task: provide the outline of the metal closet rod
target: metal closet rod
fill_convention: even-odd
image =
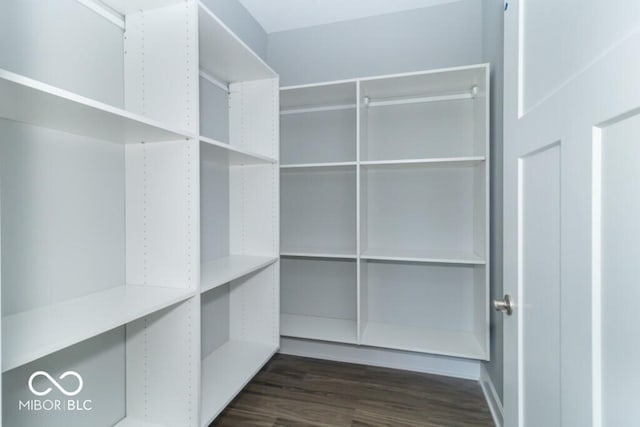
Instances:
[[[392,98],[387,98],[373,99],[368,96],[364,96],[364,105],[368,107],[384,106],[408,104],[434,102],[455,100],[472,99],[476,97],[478,93],[478,87],[474,86],[468,91],[460,92],[443,95],[439,95],[416,97]],[[354,109],[358,106],[355,104],[338,104],[336,105],[327,105],[323,106],[285,109],[280,111],[281,115],[299,114],[317,112]]]
[[[415,97],[391,98],[386,98],[374,99],[368,96],[364,96],[364,105],[368,107],[384,106],[421,103],[435,102],[455,100],[472,99],[476,97],[478,93],[478,87],[474,85],[469,91],[467,91],[442,95],[438,95]]]

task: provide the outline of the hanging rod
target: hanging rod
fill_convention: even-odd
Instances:
[[[356,104],[341,104],[339,105],[329,105],[317,107],[299,108],[289,109],[285,109],[280,111],[280,115],[300,114],[305,113],[315,112],[332,111],[352,109],[356,109]]]
[[[229,85],[227,83],[220,80],[214,77],[202,70],[200,70],[199,73],[200,77],[204,78],[206,80],[227,93],[230,93]]]
[[[472,99],[476,97],[478,93],[478,86],[473,86],[470,91],[445,95],[440,95],[419,97],[399,98],[382,98],[378,100],[373,99],[368,96],[364,96],[364,103],[366,107],[386,106],[408,104],[435,102],[457,100]]]

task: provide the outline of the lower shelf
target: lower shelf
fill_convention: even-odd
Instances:
[[[281,335],[289,337],[311,339],[354,344],[357,343],[357,325],[355,320],[335,319],[331,318],[310,316],[287,314],[281,314]]]
[[[162,425],[158,424],[151,423],[141,420],[129,417],[126,417],[113,426],[116,427],[163,427]]]
[[[202,415],[201,424],[206,427],[214,420],[273,355],[277,350],[278,346],[240,341],[229,341],[205,358],[202,362]]]
[[[420,251],[418,250],[405,250],[378,248],[371,248],[366,250],[361,254],[361,258],[367,260],[382,260],[412,262],[455,264],[483,265],[487,263],[483,258],[472,252],[464,252],[429,250]]]
[[[195,293],[190,290],[147,286],[123,285],[70,300],[2,317],[2,372],[7,371],[132,321],[187,299]]]
[[[434,354],[475,359],[486,360],[486,354],[473,332],[457,331],[450,331],[384,323],[369,322],[366,327],[362,339],[363,345]]]

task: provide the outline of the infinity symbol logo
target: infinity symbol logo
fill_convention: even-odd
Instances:
[[[28,383],[29,388],[34,395],[40,396],[44,396],[48,394],[53,390],[49,387],[43,391],[38,391],[34,388],[33,383],[34,379],[39,376],[43,376],[49,380],[60,392],[67,396],[74,396],[80,393],[83,387],[83,379],[77,372],[73,371],[68,371],[63,373],[59,378],[61,380],[69,376],[72,376],[76,378],[78,382],[78,387],[72,391],[68,391],[64,388],[48,373],[44,371],[35,371],[30,377]]]

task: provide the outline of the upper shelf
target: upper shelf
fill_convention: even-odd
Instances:
[[[241,40],[217,17],[204,5],[199,1],[199,34],[200,68],[206,73],[220,80],[230,83],[278,77],[276,73],[254,52]]]
[[[70,300],[2,317],[2,371],[4,372],[105,332],[189,298],[194,294],[192,290],[146,286],[123,285]]]
[[[170,141],[181,140],[194,137],[189,132],[170,128],[150,119],[126,111],[8,71],[0,69],[0,117],[8,119],[88,137],[128,144],[134,143]]]
[[[203,293],[222,285],[263,268],[277,261],[277,257],[238,255],[231,255],[201,264],[201,292]]]

